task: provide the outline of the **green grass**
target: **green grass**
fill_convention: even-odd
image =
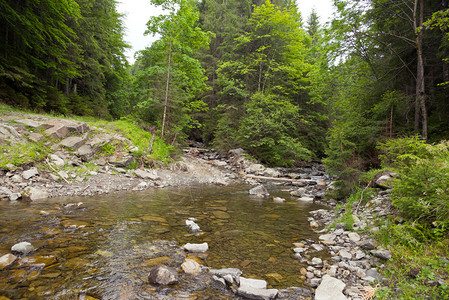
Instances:
[[[392,259],[386,262],[383,273],[388,278],[388,282],[376,292],[377,299],[449,299],[449,283],[448,279],[449,271],[449,260],[447,260],[449,252],[449,239],[445,238],[437,242],[429,242],[423,243],[418,247],[411,247],[407,245],[397,244],[391,240],[389,247],[393,255]]]
[[[134,144],[138,148],[131,153],[136,159],[139,162],[157,166],[166,164],[171,160],[170,155],[174,153],[174,148],[156,136],[154,142],[151,153],[148,152],[152,134],[142,129],[135,120],[128,118],[111,122],[90,117],[64,117],[64,119],[70,119],[85,122],[90,126],[102,128],[112,133],[119,132]],[[0,168],[7,169],[6,164],[21,165],[27,163],[37,163],[44,160],[51,154],[51,150],[46,148],[42,145],[49,139],[47,137],[44,141],[37,143],[28,141],[13,145],[9,144],[0,146]],[[108,144],[103,145],[101,154],[106,155],[112,155],[118,148],[126,150],[130,150],[131,145],[125,143],[117,144]],[[22,111],[0,103],[0,111],[27,113],[37,115],[36,113],[26,111]],[[132,168],[138,167],[137,163],[130,167]],[[50,115],[41,115],[48,117],[55,117]]]
[[[17,166],[27,163],[33,162],[34,163],[44,160],[50,153],[50,149],[44,147],[42,142],[37,143],[29,142],[21,142],[16,144],[12,144],[2,145],[2,149],[0,155],[0,168],[8,169],[7,165],[10,164]]]

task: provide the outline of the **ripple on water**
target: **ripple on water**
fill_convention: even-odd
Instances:
[[[300,270],[304,265],[292,257],[294,244],[304,239],[317,238],[308,225],[308,211],[321,208],[313,204],[299,204],[292,200],[288,193],[277,188],[271,188],[269,193],[286,199],[286,203],[273,203],[272,197],[255,199],[247,194],[248,186],[234,186],[228,187],[203,186],[199,187],[157,190],[138,193],[129,193],[83,198],[57,198],[28,204],[0,202],[0,255],[9,253],[11,246],[18,242],[30,241],[36,249],[31,255],[21,258],[10,267],[0,271],[0,291],[12,299],[23,298],[74,299],[166,299],[172,297],[192,299],[196,298],[231,299],[236,298],[223,289],[218,293],[208,274],[203,272],[196,276],[184,275],[179,283],[172,287],[153,287],[146,281],[149,268],[160,264],[179,268],[186,258],[212,268],[234,267],[242,269],[244,276],[268,280],[270,287],[283,288],[302,285]],[[187,254],[182,249],[182,244],[208,242],[209,250],[203,254]],[[185,225],[185,220],[193,216],[203,232],[193,235]],[[83,201],[83,209],[66,210],[64,204]]]

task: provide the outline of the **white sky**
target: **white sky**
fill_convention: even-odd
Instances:
[[[158,37],[147,36],[143,36],[146,29],[146,24],[150,17],[161,14],[162,10],[159,9],[151,5],[149,0],[120,0],[117,8],[119,12],[125,14],[124,23],[126,29],[125,40],[133,47],[126,52],[129,62],[134,63],[134,52],[145,49],[145,47],[150,46]],[[303,21],[305,22],[314,7],[320,17],[320,22],[321,24],[329,20],[333,12],[332,0],[297,0],[298,6],[302,14]]]

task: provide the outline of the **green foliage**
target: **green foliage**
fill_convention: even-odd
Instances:
[[[310,160],[311,152],[303,147],[298,139],[293,137],[291,133],[299,126],[297,122],[301,120],[298,108],[285,99],[272,95],[268,95],[257,92],[246,106],[246,114],[242,121],[239,130],[239,134],[242,146],[247,149],[254,155],[266,163],[274,165],[293,165],[295,161],[306,160]]]
[[[211,33],[202,31],[197,25],[199,16],[193,1],[187,0],[178,1],[153,1],[153,4],[159,5],[168,10],[168,14],[149,18],[146,34],[158,34],[162,37],[150,47],[143,51],[138,61],[135,84],[137,93],[136,110],[143,119],[161,127],[161,136],[166,130],[175,138],[182,130],[200,126],[194,115],[208,108],[199,96],[207,89],[205,72],[200,63],[194,56],[194,52],[209,45]]]
[[[105,143],[101,148],[101,152],[102,154],[110,156],[114,154],[116,147],[115,147],[109,143]]]
[[[383,160],[386,164],[394,165],[401,178],[395,181],[392,196],[392,202],[400,211],[402,215],[413,222],[417,222],[431,226],[431,224],[442,224],[437,222],[441,222],[445,223],[449,221],[449,181],[449,146],[448,142],[442,142],[436,145],[428,145],[414,137],[412,138],[404,138],[393,141],[389,141],[379,146],[385,153]]]

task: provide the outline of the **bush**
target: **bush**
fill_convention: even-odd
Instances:
[[[403,138],[389,141],[380,145],[380,149],[384,151],[382,158],[385,165],[390,165],[395,167],[400,176],[400,179],[395,180],[392,195],[392,203],[398,208],[402,215],[412,221],[417,221],[424,224],[430,229],[436,226],[435,224],[447,223],[449,219],[449,146],[448,142],[442,142],[436,145],[429,145],[415,137],[410,138]]]

